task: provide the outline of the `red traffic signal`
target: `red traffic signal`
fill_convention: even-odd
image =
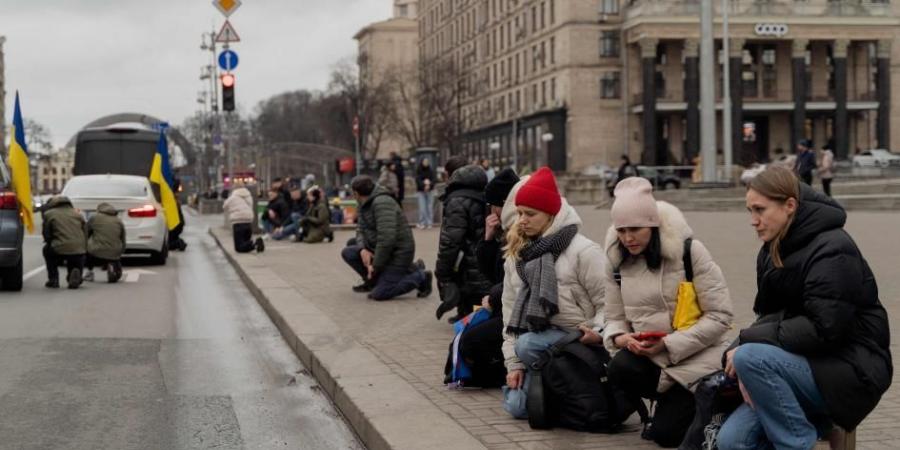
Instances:
[[[233,74],[227,73],[222,75],[221,76],[222,87],[233,87],[235,83],[235,77]]]
[[[224,111],[234,111],[235,107],[235,98],[234,89],[236,80],[234,75],[230,73],[226,73],[221,75],[220,79],[222,87],[222,105]]]

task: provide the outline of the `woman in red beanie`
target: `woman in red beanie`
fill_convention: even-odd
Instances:
[[[522,419],[527,418],[527,393],[530,376],[526,372],[526,367],[535,361],[545,349],[573,330],[584,331],[582,342],[588,344],[601,344],[601,335],[604,288],[603,266],[604,256],[601,247],[578,232],[582,222],[577,213],[559,194],[554,176],[548,168],[544,167],[534,173],[515,195],[515,203],[518,219],[509,231],[507,239],[504,283],[502,296],[504,327],[503,353],[507,370],[507,384],[504,388],[504,407],[512,416]]]

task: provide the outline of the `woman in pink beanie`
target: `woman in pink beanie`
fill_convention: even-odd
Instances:
[[[654,200],[651,184],[644,178],[632,177],[621,181],[615,188],[615,201],[611,209],[612,225],[607,234],[605,247],[607,255],[604,344],[614,356],[608,367],[609,379],[631,396],[657,401],[654,417],[642,436],[664,447],[675,447],[680,444],[694,417],[695,402],[691,389],[698,379],[721,369],[721,357],[727,345],[725,335],[733,320],[731,300],[724,276],[703,244],[696,240],[682,213],[675,206]],[[677,330],[673,329],[673,318],[680,283],[686,280],[686,267],[692,267],[694,284],[702,315],[694,325]]]
[[[522,419],[527,418],[527,394],[530,377],[525,370],[551,345],[574,330],[584,331],[581,341],[587,344],[598,344],[602,343],[603,305],[603,253],[601,247],[578,232],[583,223],[577,213],[560,195],[552,172],[545,167],[534,173],[519,189],[515,196],[515,207],[518,218],[508,233],[502,299],[504,338],[502,348],[508,373],[507,384],[504,388],[504,407],[512,416]]]

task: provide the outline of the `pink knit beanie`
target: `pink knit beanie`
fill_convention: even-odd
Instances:
[[[660,221],[656,201],[652,194],[653,187],[648,180],[640,177],[629,177],[618,183],[614,191],[615,201],[611,209],[611,217],[615,228],[659,227]]]

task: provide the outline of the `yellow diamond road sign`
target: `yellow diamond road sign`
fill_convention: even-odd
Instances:
[[[236,11],[242,4],[241,0],[213,0],[212,4],[225,16],[228,17]]]

